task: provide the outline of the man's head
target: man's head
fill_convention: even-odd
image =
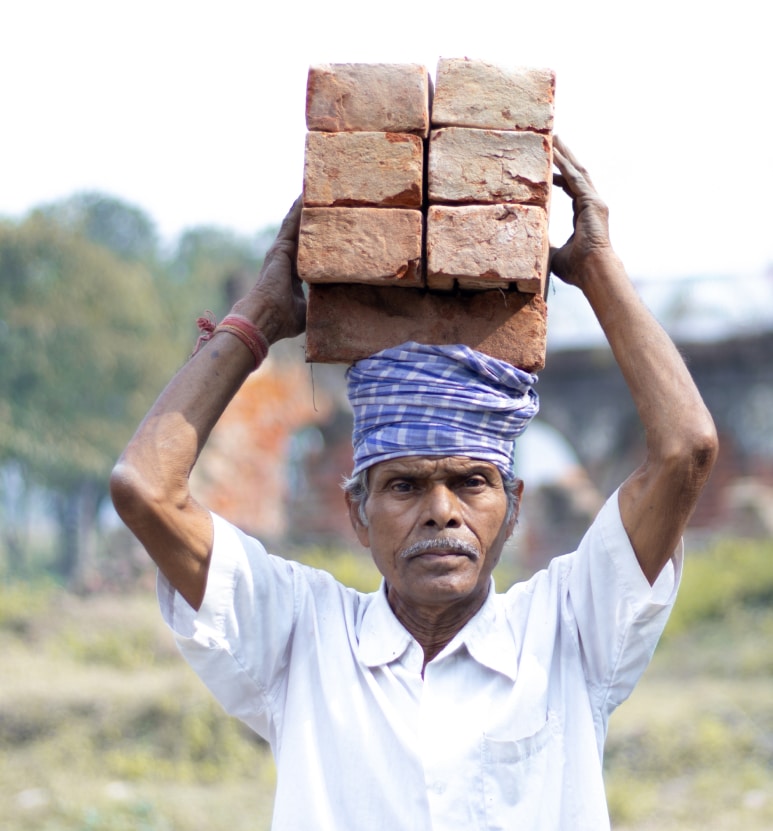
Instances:
[[[349,397],[354,413],[354,473],[345,486],[353,525],[360,541],[369,547],[392,596],[397,591],[403,602],[422,606],[477,602],[488,590],[489,577],[516,522],[522,484],[512,475],[515,440],[538,410],[534,376],[463,346],[428,346],[410,343],[382,352],[354,365],[348,372]]]
[[[406,456],[377,463],[347,483],[346,493],[352,524],[360,542],[370,549],[375,562],[386,581],[391,602],[415,608],[479,607],[487,593],[491,574],[515,525],[522,487],[520,480],[511,479],[506,485],[498,468],[489,462],[458,456]]]

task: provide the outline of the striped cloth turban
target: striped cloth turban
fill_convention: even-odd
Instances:
[[[378,462],[405,456],[464,456],[491,462],[506,476],[512,476],[515,441],[539,410],[538,396],[532,387],[537,381],[536,376],[462,345],[438,346],[408,342],[356,362],[347,372],[348,395],[354,412],[354,475]]]

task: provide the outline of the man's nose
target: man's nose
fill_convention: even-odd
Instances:
[[[457,528],[461,526],[462,520],[459,500],[453,490],[445,485],[437,484],[429,488],[425,497],[425,509],[424,526],[442,529],[447,528]]]

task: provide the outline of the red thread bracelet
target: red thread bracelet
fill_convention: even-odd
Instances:
[[[200,333],[191,357],[197,353],[204,344],[210,340],[219,331],[230,333],[238,338],[251,352],[255,361],[255,370],[260,366],[268,354],[269,344],[265,337],[251,320],[241,315],[234,314],[226,316],[218,326],[211,311],[207,311],[205,315],[197,319],[197,323]]]
[[[268,354],[269,344],[267,340],[254,323],[244,316],[233,314],[225,317],[215,329],[213,335],[220,331],[226,332],[238,337],[251,352],[255,361],[255,370],[260,366]]]
[[[205,315],[198,317],[196,323],[200,333],[190,357],[194,356],[206,342],[210,340],[216,327],[216,320],[211,310],[206,310]]]

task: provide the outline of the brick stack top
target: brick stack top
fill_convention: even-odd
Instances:
[[[551,178],[554,75],[550,70],[527,69],[507,70],[482,61],[440,59],[434,88],[425,67],[412,64],[327,64],[310,67],[306,100],[307,133],[302,216],[298,254],[298,273],[309,285],[306,360],[348,363],[409,339],[427,343],[463,343],[533,372],[544,365],[546,310],[543,298],[549,249],[547,231]]]

